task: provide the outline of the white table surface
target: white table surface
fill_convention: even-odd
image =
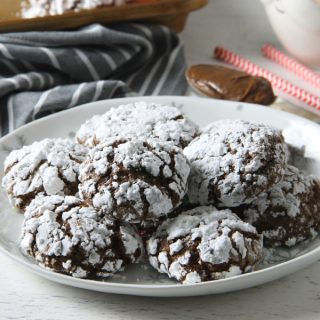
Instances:
[[[67,287],[43,279],[28,272],[0,253],[0,320],[9,319],[47,320],[54,319],[95,319],[99,320],[144,319],[221,319],[225,320],[234,319],[244,320],[259,319],[267,319],[316,320],[320,319],[320,261],[303,270],[285,278],[255,288],[227,294],[188,298],[146,298],[105,294]],[[260,47],[267,41],[278,44],[269,24],[259,1],[255,0],[209,0],[210,4],[203,10],[190,15],[186,29],[182,35],[185,42],[187,59],[189,64],[198,63],[212,63],[212,50],[215,45],[223,45],[242,54],[260,64],[273,68],[259,53]]]

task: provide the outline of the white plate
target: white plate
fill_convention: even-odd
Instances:
[[[0,251],[4,253],[31,271],[43,277],[66,285],[105,292],[146,296],[191,296],[227,292],[246,288],[265,283],[292,273],[314,262],[320,258],[320,238],[290,249],[279,249],[266,252],[266,259],[260,270],[243,275],[199,284],[185,285],[178,284],[153,270],[145,263],[128,268],[125,272],[105,281],[98,281],[78,279],[52,272],[40,267],[20,254],[18,243],[23,216],[12,209],[9,204],[4,191],[0,191]],[[270,124],[282,129],[294,128],[296,136],[305,141],[307,154],[310,159],[304,163],[307,170],[320,176],[320,161],[317,157],[316,147],[320,138],[320,127],[314,123],[299,117],[280,111],[256,105],[200,98],[182,97],[142,97],[137,98],[127,98],[96,102],[68,110],[31,123],[0,139],[0,170],[2,174],[4,159],[11,150],[47,137],[72,137],[80,124],[93,115],[103,113],[113,106],[140,100],[157,102],[172,105],[182,109],[184,113],[201,126],[218,119],[246,119]],[[290,137],[294,139],[294,135],[291,131]]]

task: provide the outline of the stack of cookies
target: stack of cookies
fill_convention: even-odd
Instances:
[[[224,278],[252,271],[261,261],[263,246],[292,246],[304,240],[315,236],[320,227],[320,183],[315,177],[306,175],[287,163],[288,151],[280,130],[262,124],[238,120],[215,121],[200,131],[197,125],[185,117],[178,108],[152,103],[138,102],[111,109],[103,115],[95,116],[84,123],[77,132],[75,141],[64,139],[46,139],[12,152],[5,161],[5,173],[2,183],[12,204],[24,212],[24,221],[20,245],[22,253],[33,258],[42,266],[54,271],[80,278],[106,278],[125,268],[128,264],[137,263],[145,256],[154,268],[183,283],[194,283]]]

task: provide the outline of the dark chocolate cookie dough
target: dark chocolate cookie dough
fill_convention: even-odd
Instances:
[[[76,136],[78,142],[87,146],[92,147],[112,137],[138,138],[144,140],[152,138],[162,141],[170,141],[178,147],[185,147],[194,137],[198,135],[198,126],[183,115],[183,114],[178,108],[154,103],[136,102],[131,104],[123,105],[111,109],[102,115],[97,115],[86,121],[79,129]]]
[[[229,210],[217,210],[216,208],[208,206],[209,207],[200,207],[181,213],[178,217],[167,220],[160,225],[156,232],[147,242],[147,251],[151,265],[161,273],[166,273],[170,278],[174,278],[183,283],[194,283],[224,278],[237,275],[251,271],[260,260],[262,253],[262,239],[254,227],[249,224],[242,221],[234,214]]]
[[[320,227],[320,181],[314,176],[306,176],[296,168],[292,166],[288,166],[283,180],[275,186],[268,192],[260,194],[248,207],[243,210],[244,219],[255,226],[259,232],[263,234],[264,241],[267,245],[276,246],[283,245],[292,246],[306,239],[315,237]]]
[[[190,202],[202,205],[212,204],[221,207],[233,207],[252,202],[258,194],[268,190],[281,180],[285,172],[287,157],[283,138],[280,131],[270,126],[243,120],[221,120],[208,125],[200,136],[192,141],[183,151],[191,163],[191,171],[189,179],[189,189],[188,194]]]
[[[139,223],[155,222],[162,217],[166,216],[180,204],[187,191],[187,181],[190,169],[189,162],[183,154],[181,149],[170,143],[157,140],[139,140],[135,139],[127,140],[116,138],[112,138],[106,142],[97,146],[90,151],[87,158],[81,166],[79,176],[81,183],[79,187],[81,197],[88,203],[104,213],[126,222]]]
[[[23,209],[40,193],[47,195],[75,195],[78,191],[78,176],[79,166],[86,156],[87,152],[86,148],[67,139],[45,139],[23,147],[21,149],[12,151],[6,159],[4,166],[4,176],[2,181],[2,185],[6,190],[9,198],[12,204],[19,209]]]
[[[127,264],[138,262],[143,254],[143,247],[141,239],[130,226],[122,224],[108,217],[100,215],[94,208],[85,206],[80,199],[72,196],[37,196],[27,207],[20,246],[25,255],[33,257],[40,265],[53,271],[81,278],[109,277],[116,272],[123,269]]]

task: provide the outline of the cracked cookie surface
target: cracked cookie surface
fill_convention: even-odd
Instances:
[[[161,142],[157,140],[149,140],[143,141],[136,139],[127,140],[112,138],[102,144],[98,145],[89,151],[88,156],[81,166],[79,178],[81,182],[79,186],[80,196],[88,203],[104,213],[126,222],[135,223],[141,223],[152,222],[164,217],[180,204],[187,191],[187,181],[190,169],[189,164],[181,149],[168,142]]]
[[[191,164],[191,171],[189,179],[189,189],[188,194],[190,202],[202,205],[212,204],[219,207],[235,207],[245,203],[250,203],[261,192],[268,190],[282,179],[286,167],[287,157],[283,138],[280,131],[267,125],[241,120],[221,120],[208,125],[200,136],[194,140],[183,150]]]
[[[123,269],[128,263],[135,263],[139,261],[143,252],[142,240],[130,226],[120,224],[113,219],[101,215],[94,208],[85,206],[80,199],[72,196],[38,196],[31,203],[26,210],[20,245],[22,251],[25,255],[33,257],[40,265],[53,271],[81,278],[109,277],[116,272]]]
[[[219,210],[210,206],[205,207],[200,207],[181,213],[178,217],[167,220],[160,225],[155,233],[147,242],[147,251],[151,265],[161,273],[166,273],[170,278],[174,278],[183,283],[194,283],[224,278],[241,274],[252,270],[262,257],[262,239],[254,227],[249,224],[244,222],[229,210]]]
[[[316,237],[320,228],[320,181],[314,176],[306,176],[298,169],[292,166],[288,166],[283,180],[275,186],[269,191],[261,194],[249,205],[242,212],[246,221],[254,225],[263,235],[264,241],[267,245],[276,246],[284,245],[289,246],[293,246],[306,239]]]
[[[86,121],[79,129],[76,136],[78,142],[87,146],[92,147],[111,137],[119,136],[126,138],[136,137],[144,140],[154,138],[164,141],[171,141],[176,145],[183,148],[198,134],[198,126],[184,116],[180,110],[174,107],[153,103],[137,102],[132,104],[122,105],[111,109],[103,115],[97,115]]]
[[[6,189],[10,202],[16,207],[23,210],[39,193],[46,195],[75,195],[78,191],[78,175],[80,163],[85,159],[87,152],[87,148],[68,139],[45,139],[23,147],[21,149],[12,151],[5,160],[4,169],[4,176],[2,180],[2,186]]]

